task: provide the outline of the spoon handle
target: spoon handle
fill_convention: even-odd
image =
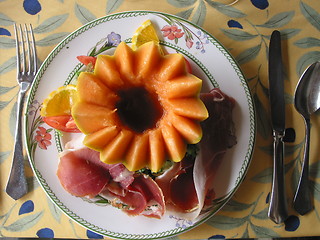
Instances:
[[[293,204],[294,208],[299,214],[303,215],[307,213],[313,209],[313,204],[310,196],[309,181],[309,155],[310,133],[310,119],[306,118],[305,119],[306,131],[306,135],[304,151],[304,156],[303,160],[302,171],[294,198]]]
[[[272,186],[271,195],[268,212],[268,217],[273,221],[278,224],[284,222],[288,218],[287,203],[285,187],[284,162],[284,144],[282,140],[284,134],[274,131],[273,135],[274,139],[274,145],[273,150],[274,148],[273,160],[274,164],[273,173],[273,179]]]

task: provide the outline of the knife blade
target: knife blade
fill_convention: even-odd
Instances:
[[[285,189],[284,168],[284,144],[283,139],[285,132],[285,109],[284,90],[283,71],[281,47],[281,35],[279,31],[276,30],[272,32],[269,47],[269,97],[271,108],[271,116],[273,132],[273,174],[271,194],[268,212],[268,215],[271,220],[278,224],[284,222],[288,217],[286,193]]]

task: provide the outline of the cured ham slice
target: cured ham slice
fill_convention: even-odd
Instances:
[[[165,211],[165,204],[162,191],[152,178],[146,175],[140,174],[136,174],[126,169],[123,164],[107,164],[101,161],[99,152],[95,151],[84,146],[81,140],[83,137],[79,135],[78,139],[74,139],[66,144],[67,149],[61,154],[57,174],[61,184],[67,192],[78,197],[87,197],[91,198],[100,195],[109,199],[114,206],[122,208],[128,215],[143,215],[155,218],[161,218]]]
[[[165,212],[165,204],[163,194],[161,190],[154,180],[150,177],[146,175],[142,174],[136,174],[133,183],[127,188],[122,188],[120,184],[112,181],[106,186],[107,191],[104,191],[101,195],[106,198],[110,200],[113,206],[121,208],[124,211],[130,216],[143,215],[149,217],[161,219]]]
[[[67,151],[60,157],[60,161],[58,166],[57,175],[59,179],[61,184],[65,189],[68,192],[73,195],[78,197],[82,197],[86,196],[93,197],[99,194],[107,184],[110,180],[110,176],[109,172],[102,168],[98,165],[93,163],[94,161],[93,159],[99,158],[99,154],[86,148],[81,149],[76,151]]]
[[[126,188],[127,187],[133,182],[134,178],[133,176],[134,172],[129,172],[123,164],[107,164],[101,161],[100,160],[99,152],[93,150],[88,148],[84,145],[83,146],[83,142],[85,135],[83,134],[79,134],[79,136],[66,143],[65,148],[68,150],[75,150],[88,149],[85,151],[91,151],[96,157],[88,159],[87,160],[105,169],[110,173],[111,177],[115,182],[119,182],[122,186]]]
[[[131,190],[137,191],[141,193],[144,197],[146,200],[147,204],[143,212],[142,211],[142,215],[150,217],[159,218],[164,214],[165,210],[165,206],[164,197],[162,191],[155,181],[150,177],[146,175],[141,175],[141,174],[136,176],[134,181],[133,184],[128,188]]]
[[[123,164],[120,163],[118,164],[109,165],[109,172],[115,182],[119,182],[123,188],[127,188],[131,185],[134,180],[134,173],[128,170],[127,169]],[[106,163],[105,165],[107,165]]]
[[[195,219],[201,212],[205,204],[211,204],[214,193],[213,185],[215,176],[220,164],[223,160],[226,150],[236,144],[236,138],[234,134],[234,128],[232,118],[232,113],[235,103],[234,99],[226,95],[219,89],[214,89],[208,93],[201,94],[201,98],[208,110],[210,117],[201,123],[203,131],[203,137],[198,145],[201,150],[195,159],[185,157],[180,164],[176,164],[164,174],[156,179],[164,194],[167,206],[170,209],[180,216],[187,219]]]
[[[218,180],[214,179],[220,165],[224,158],[225,152],[230,148],[236,144],[236,139],[234,125],[232,115],[232,111],[235,105],[235,100],[225,94],[220,89],[216,88],[207,93],[201,94],[201,98],[207,108],[210,117],[202,123],[203,133],[203,137],[200,143],[200,151],[195,160],[194,171],[194,181],[199,203],[199,208],[187,216],[190,218],[195,218],[199,215],[205,204],[213,204],[212,202],[214,195],[208,197],[209,199],[208,203],[206,201],[206,197],[214,192],[214,185]]]
[[[215,88],[210,93],[202,94],[201,97],[202,100],[205,104],[211,117],[208,121],[204,121],[202,126],[205,133],[203,137],[203,140],[200,144],[201,149],[201,153],[198,158],[202,161],[196,161],[195,167],[199,168],[203,168],[206,178],[206,183],[203,185],[206,190],[212,185],[216,172],[227,150],[236,144],[236,139],[234,126],[232,116],[232,111],[235,105],[235,100],[225,94],[219,89]]]
[[[195,189],[193,177],[194,159],[190,159],[186,157],[180,162],[175,164],[165,173],[156,179],[157,183],[162,190],[164,194],[166,201],[169,205],[169,209],[177,210],[180,212],[190,212],[198,207],[198,200]]]

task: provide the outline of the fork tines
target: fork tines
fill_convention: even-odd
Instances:
[[[36,53],[36,49],[34,36],[32,26],[31,24],[24,24],[23,31],[20,23],[18,26],[14,24],[15,37],[16,41],[16,47],[17,61],[18,75],[20,74],[19,73],[24,74],[29,74],[34,75],[37,71],[37,60],[34,56],[38,55]],[[21,61],[22,59],[22,63],[21,65]]]

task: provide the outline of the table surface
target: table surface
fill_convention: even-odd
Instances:
[[[0,0],[0,7],[0,172],[0,237],[95,238],[104,238],[80,226],[54,207],[37,182],[27,161],[26,170],[29,186],[29,193],[16,202],[6,195],[5,188],[11,164],[16,101],[18,90],[16,79],[15,52],[13,23],[31,23],[35,27],[42,25],[47,27],[35,34],[39,58],[42,62],[52,49],[67,35],[89,21],[113,13],[134,10],[148,10],[164,12],[182,16],[202,27],[216,38],[226,47],[239,63],[248,82],[255,102],[257,115],[257,135],[253,159],[245,179],[229,203],[220,211],[206,222],[195,228],[174,238],[181,239],[230,238],[283,237],[320,236],[320,228],[314,226],[320,224],[320,150],[316,147],[320,140],[320,111],[312,117],[310,164],[311,189],[314,198],[315,210],[301,217],[292,207],[292,201],[300,172],[304,138],[304,121],[294,109],[293,101],[295,88],[299,78],[306,67],[313,62],[320,60],[320,5],[318,0],[240,0],[232,6],[220,8],[215,5],[213,0],[157,0],[132,1],[114,0],[105,1],[63,0],[40,1],[34,0],[25,1],[9,0]],[[286,127],[294,129],[296,134],[295,142],[285,144],[286,184],[290,218],[285,223],[275,224],[267,217],[268,203],[271,188],[272,172],[272,135],[268,97],[268,67],[267,54],[270,35],[274,29],[279,29],[282,35],[283,57],[285,72]]]

